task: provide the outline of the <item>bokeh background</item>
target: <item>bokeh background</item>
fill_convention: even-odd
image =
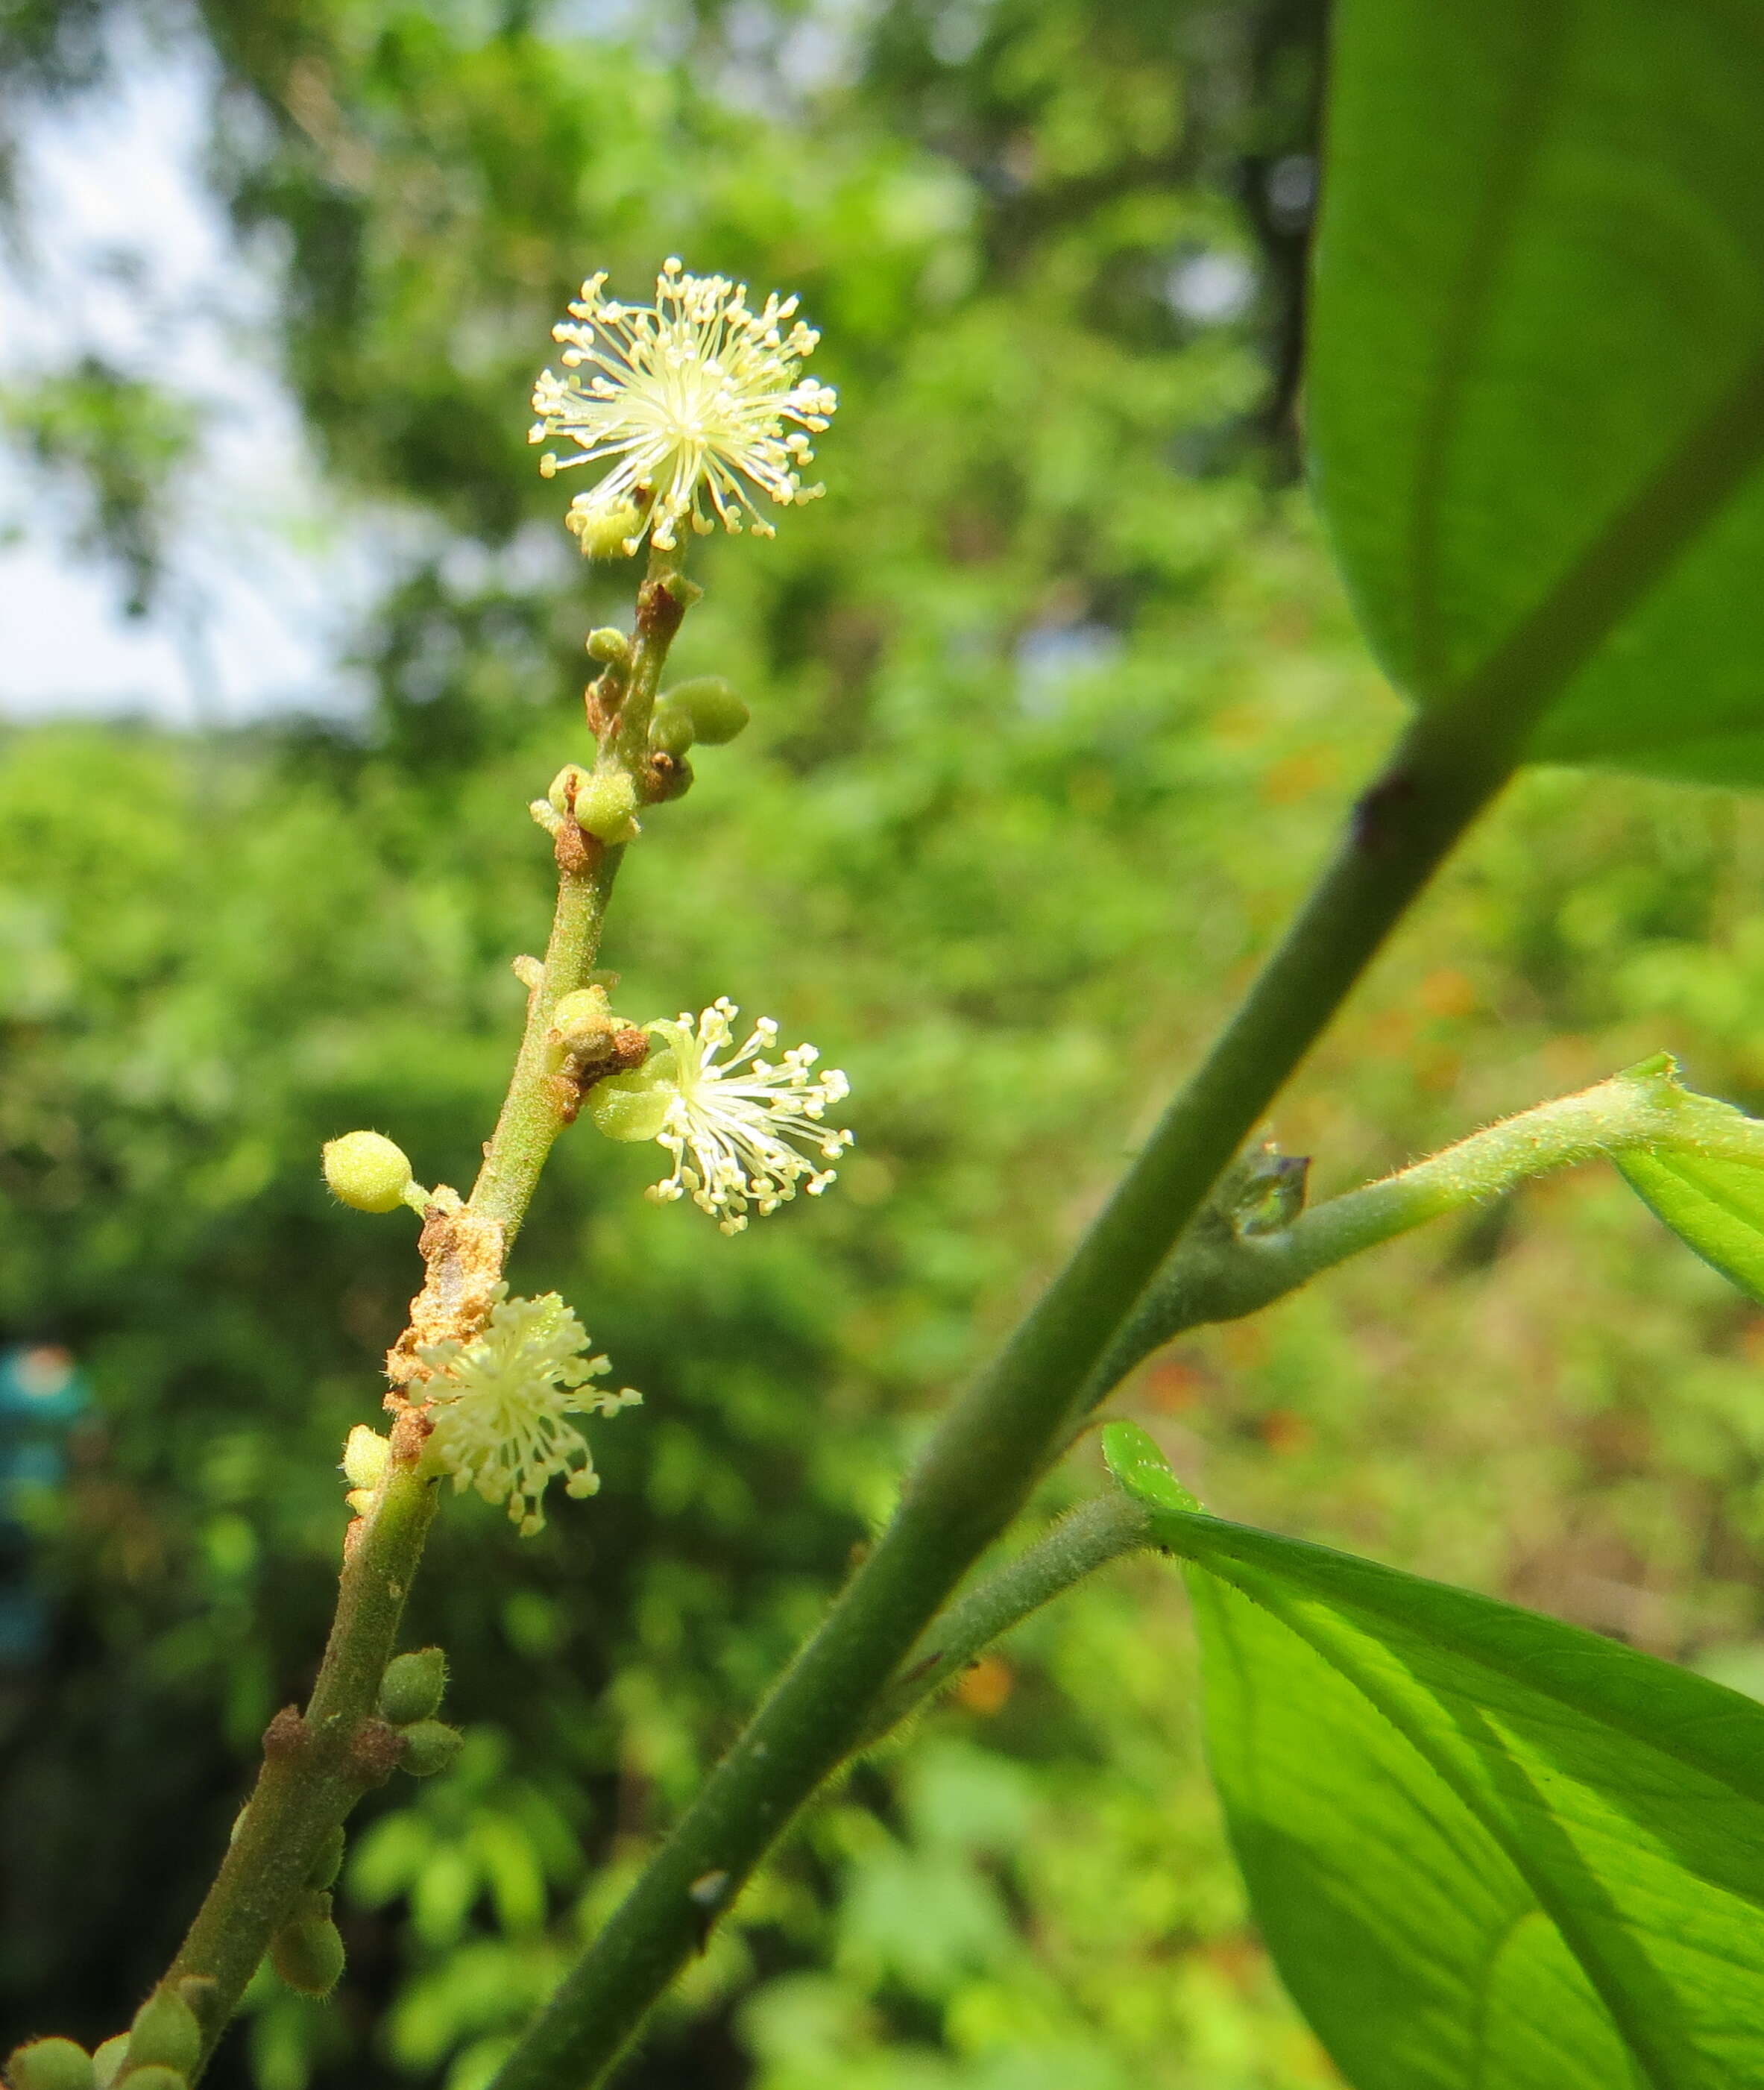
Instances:
[[[115,2031],[168,1955],[222,1843],[267,1718],[311,1678],[345,1518],[335,1461],[415,1283],[414,1222],[334,1207],[315,1167],[321,1140],[358,1124],[394,1133],[425,1180],[467,1180],[499,1094],[522,1004],[508,960],[544,936],[549,854],[523,806],[579,746],[583,633],[622,613],[629,578],[581,566],[525,445],[526,394],[562,299],[592,268],[639,295],[661,256],[802,291],[844,404],[821,454],[830,493],[766,545],[708,544],[678,664],[737,679],[756,720],[632,853],[607,949],[634,1014],[733,994],[848,1068],[861,1144],[836,1194],[725,1241],[691,1210],[642,1202],[648,1162],[582,1128],[562,1145],[519,1253],[523,1289],[562,1288],[649,1404],[597,1433],[605,1490],[528,1542],[475,1499],[445,1516],[411,1622],[450,1650],[468,1749],[456,1774],[364,1807],[340,1903],[351,1971],[329,2006],[263,1986],[213,2079],[229,2090],[475,2087],[833,1588],[932,1413],[1050,1266],[1275,932],[1401,709],[1362,652],[1298,485],[1297,347],[1324,69],[1319,0],[6,0],[0,621],[0,2035]],[[1298,2090],[1332,2079],[1248,1927],[1198,1752],[1190,1636],[1173,1578],[1151,1563],[1083,1589],[1021,1632],[899,1749],[862,1765],[791,1838],[627,2071],[637,2090]],[[1118,1396],[1215,1507],[1534,1604],[1745,1685],[1763,1675],[1764,1323],[1601,1172],[1580,1172],[1383,1252],[1251,1322],[1183,1340]],[[1275,1129],[1330,1191],[1665,1046],[1705,1089],[1764,1105],[1764,815],[1723,794],[1544,772],[1518,787],[1438,886],[1281,1110]],[[1096,1485],[1082,1447],[1041,1507]]]

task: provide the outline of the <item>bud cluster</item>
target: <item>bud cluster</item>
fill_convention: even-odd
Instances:
[[[399,1767],[419,1778],[434,1775],[450,1766],[463,1743],[460,1731],[436,1718],[446,1683],[446,1662],[443,1649],[432,1646],[396,1656],[386,1666],[377,1701],[380,1716],[400,1732],[404,1746]]]
[[[63,2037],[41,2038],[17,2048],[6,2060],[5,2075],[9,2090],[187,2090],[201,2062],[205,2035],[198,2010],[214,1988],[211,1980],[188,1977],[157,1987],[137,2010],[129,2031],[106,2040],[90,2054],[75,2041]]]

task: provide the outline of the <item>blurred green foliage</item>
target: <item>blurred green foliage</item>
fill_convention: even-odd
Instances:
[[[1284,464],[1319,24],[1310,5],[887,1],[863,14],[705,4],[633,19],[561,6],[208,0],[197,27],[220,60],[213,164],[245,247],[278,272],[287,373],[337,484],[392,576],[360,647],[376,698],[359,731],[303,725],[196,739],[123,728],[11,730],[0,759],[0,1334],[70,1343],[95,1377],[104,1419],[40,1541],[58,1624],[49,1660],[0,1680],[2,2031],[113,2032],[166,1956],[213,1863],[269,1714],[305,1688],[323,1636],[344,1513],[335,1461],[416,1281],[411,1220],[337,1208],[317,1179],[321,1140],[359,1124],[396,1135],[424,1181],[467,1180],[501,1090],[522,1002],[508,960],[543,939],[549,866],[523,805],[579,747],[583,634],[620,613],[629,578],[577,563],[524,444],[526,393],[563,297],[593,267],[637,291],[663,254],[802,290],[844,403],[821,453],[830,496],[765,545],[707,544],[677,666],[735,679],[756,719],[632,852],[606,949],[627,1012],[656,1015],[729,991],[850,1070],[860,1146],[836,1193],[725,1241],[691,1211],[639,1200],[649,1157],[577,1130],[561,1146],[518,1253],[523,1289],[561,1288],[648,1405],[596,1432],[605,1490],[527,1542],[473,1499],[444,1516],[413,1610],[411,1641],[445,1644],[470,1748],[455,1773],[364,1808],[341,1902],[352,1971],[331,2006],[264,1989],[215,2079],[270,2090],[437,2080],[471,2090],[835,1585],[936,1404],[1011,1316],[1275,931],[1400,708],[1370,671]],[[1164,1576],[1124,1571],[1043,1615],[809,1819],[706,1955],[628,2079],[760,2090],[1297,2090],[1330,2079],[1248,1929],[1199,1760],[1188,1623]],[[1764,1322],[1660,1232],[1614,1177],[1552,1180],[1150,1363],[1120,1397],[1214,1506],[1504,1593],[1738,1677],[1761,1643]],[[1723,796],[1534,776],[1431,897],[1296,1093],[1276,1129],[1330,1189],[1665,1046],[1705,1090],[1764,1101],[1764,815]],[[93,14],[14,1],[5,18],[15,76],[61,91],[90,70]],[[1048,1506],[1095,1484],[1084,1447]],[[1195,286],[1258,285],[1245,307]]]

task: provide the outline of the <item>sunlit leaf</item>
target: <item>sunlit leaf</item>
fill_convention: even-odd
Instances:
[[[1409,0],[1346,0],[1338,20],[1309,386],[1317,492],[1368,631],[1397,684],[1423,703],[1458,692],[1499,662],[1486,692],[1492,707],[1551,700],[1530,748],[1540,759],[1599,761],[1724,782],[1764,781],[1764,598],[1755,581],[1764,564],[1764,176],[1756,84],[1764,58],[1764,15],[1725,0],[1493,0],[1441,8]]]
[[[1615,1157],[1621,1173],[1659,1218],[1693,1249],[1753,1298],[1764,1303],[1764,1171],[1739,1163],[1686,1155],[1636,1153]]]
[[[1697,1675],[1558,1622],[1327,1550],[1176,1508],[1146,1475],[1156,1452],[1133,1425],[1113,1424],[1105,1438],[1116,1477],[1153,1512],[1158,1540],[1187,1561],[1203,1644],[1210,1757],[1263,1932],[1290,1989],[1356,2090],[1710,2090],[1764,2081],[1764,1706]]]

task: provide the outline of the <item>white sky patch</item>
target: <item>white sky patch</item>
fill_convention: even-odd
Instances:
[[[274,307],[268,269],[243,259],[224,216],[200,178],[212,84],[206,55],[191,45],[163,50],[125,32],[104,87],[31,113],[24,126],[19,182],[26,255],[0,260],[0,382],[16,384],[96,354],[127,376],[153,381],[193,404],[202,430],[200,453],[179,484],[167,533],[166,581],[148,616],[127,617],[125,584],[112,564],[73,545],[79,507],[15,447],[0,448],[0,718],[144,712],[176,724],[234,723],[275,710],[355,711],[363,691],[337,663],[349,635],[383,583],[386,570],[322,489],[295,409],[269,354]]]
[[[1246,258],[1228,252],[1211,250],[1185,256],[1170,270],[1165,285],[1167,300],[1181,316],[1202,324],[1222,324],[1241,316],[1253,303],[1258,285],[1255,270]]]

